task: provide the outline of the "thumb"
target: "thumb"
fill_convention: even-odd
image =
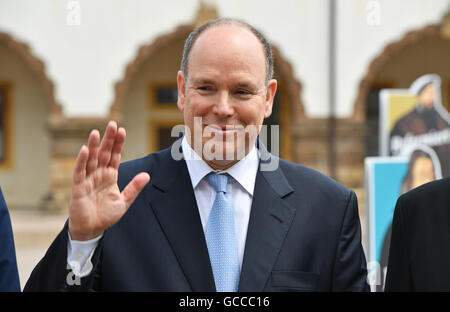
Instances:
[[[145,172],[141,172],[132,179],[122,192],[122,196],[126,204],[127,209],[131,204],[132,204],[138,195],[144,187],[150,180],[150,176],[149,174]]]

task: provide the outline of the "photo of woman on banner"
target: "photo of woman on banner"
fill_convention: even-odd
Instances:
[[[404,177],[401,185],[400,194],[401,195],[423,184],[442,178],[441,165],[437,156],[433,149],[425,145],[418,145],[416,146],[411,146],[403,151],[404,155],[409,155],[409,159],[407,171]],[[380,267],[383,273],[382,284],[376,286],[376,291],[383,291],[385,284],[385,275],[387,271],[392,225],[391,223],[386,232],[381,250],[380,261]]]
[[[411,93],[417,95],[417,103],[414,109],[403,116],[396,121],[390,133],[389,147],[390,155],[395,156],[401,154],[403,150],[409,146],[417,144],[422,144],[432,147],[436,153],[440,161],[442,168],[442,173],[444,177],[450,176],[450,116],[448,112],[442,105],[441,101],[440,88],[441,80],[439,76],[435,74],[428,74],[420,77],[413,82],[409,89]]]

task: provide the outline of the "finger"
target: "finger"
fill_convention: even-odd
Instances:
[[[114,167],[112,168],[118,169],[120,164],[122,150],[123,148],[126,136],[126,132],[124,128],[119,128],[116,135],[116,139],[113,147],[110,161],[109,166]]]
[[[77,157],[74,170],[73,179],[73,183],[76,184],[80,183],[85,180],[86,174],[86,166],[89,155],[89,149],[85,146],[87,145],[83,145],[80,150]]]
[[[86,175],[88,176],[97,168],[98,160],[98,147],[100,140],[100,135],[98,130],[92,130],[89,137],[88,141],[89,157],[87,161],[86,171]]]
[[[117,126],[116,122],[112,121],[111,120],[108,124],[99,149],[98,154],[98,167],[105,167],[109,164],[111,156],[111,152],[115,141],[117,130]]]
[[[133,178],[133,179],[125,188],[122,193],[123,198],[126,204],[127,209],[132,204],[140,192],[149,181],[150,180],[150,176],[149,174],[145,172],[141,172]]]

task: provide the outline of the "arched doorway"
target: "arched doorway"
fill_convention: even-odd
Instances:
[[[27,45],[16,40],[12,36],[0,32],[0,102],[1,113],[0,118],[1,153],[0,168],[0,185],[10,208],[38,208],[48,189],[50,158],[50,140],[47,128],[47,123],[50,118],[61,114],[61,106],[56,103],[54,96],[54,89],[53,84],[47,76],[43,62],[34,56]]]
[[[370,65],[367,73],[360,84],[358,95],[355,104],[355,109],[354,118],[365,122],[369,128],[366,140],[366,156],[377,156],[378,152],[379,90],[385,88],[408,88],[415,79],[424,74],[435,73],[441,77],[442,81],[441,88],[442,104],[450,111],[450,61],[448,57],[450,54],[450,40],[442,35],[441,29],[441,25],[431,25],[418,30],[412,31],[407,34],[400,40],[386,46],[382,53],[375,58]]]
[[[137,158],[166,147],[171,143],[170,130],[174,125],[183,124],[182,113],[177,109],[176,102],[177,93],[176,84],[176,74],[179,67],[184,40],[193,28],[189,24],[177,27],[173,32],[160,36],[150,44],[142,46],[138,51],[136,57],[128,65],[123,79],[116,84],[114,101],[110,111],[111,118],[118,120],[127,130],[127,141],[123,153],[123,159],[127,160]]]

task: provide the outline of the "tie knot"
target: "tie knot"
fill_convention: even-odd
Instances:
[[[216,192],[221,192],[225,193],[227,192],[228,174],[223,174],[211,173],[206,176],[206,178],[209,184],[214,188]]]

